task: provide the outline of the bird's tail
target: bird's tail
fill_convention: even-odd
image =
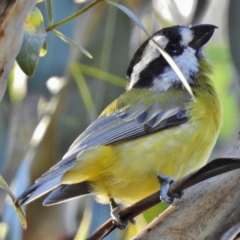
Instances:
[[[37,182],[30,187],[25,191],[16,199],[16,203],[19,205],[27,204],[43,195],[48,192],[56,188],[60,185],[61,185],[61,176],[57,176],[57,177],[51,179],[47,181],[42,182],[42,181]]]
[[[16,203],[19,205],[27,204],[29,203],[50,191],[52,191],[45,199],[43,203],[44,206],[47,206],[56,204],[67,201],[74,198],[80,197],[85,195],[90,194],[90,188],[88,183],[87,182],[83,182],[69,185],[61,184],[61,176],[60,176],[49,180],[45,182],[37,182],[33,185],[30,187],[17,198]]]
[[[79,183],[68,185],[63,184],[58,187],[51,192],[45,199],[43,203],[44,206],[48,206],[60,203],[67,201],[71,199],[81,197],[90,194],[90,188],[88,183],[86,182],[83,182]]]

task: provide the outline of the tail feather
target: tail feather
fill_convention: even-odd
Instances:
[[[64,202],[74,198],[80,197],[85,195],[90,194],[89,187],[87,182],[82,182],[80,183],[68,185],[61,185],[51,192],[45,199],[43,203],[44,206],[48,206]]]
[[[38,188],[39,184],[35,184],[33,185],[26,190],[17,198],[15,202],[19,205],[21,205],[25,204],[26,200],[27,201],[31,194],[33,192]]]
[[[61,177],[63,176],[58,176],[54,178],[42,183],[43,182],[36,183],[29,188],[24,192],[17,198],[16,203],[20,205],[27,204],[39,197],[52,190],[60,185],[61,185]]]

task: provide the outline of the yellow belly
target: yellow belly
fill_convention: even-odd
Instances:
[[[93,191],[101,202],[109,202],[109,195],[117,201],[123,202],[129,204],[137,201],[159,190],[160,186],[156,175],[160,173],[177,179],[198,168],[205,164],[213,148],[219,133],[221,122],[221,108],[219,102],[215,104],[219,104],[218,109],[214,106],[206,101],[202,102],[199,98],[195,104],[190,121],[186,123],[173,127],[142,137],[111,146],[99,146],[86,150],[79,155],[78,160],[78,165],[66,173],[63,177],[62,182],[66,184],[70,184],[85,181],[90,182]]]

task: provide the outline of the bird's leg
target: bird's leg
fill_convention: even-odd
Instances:
[[[116,220],[116,223],[117,227],[121,229],[122,230],[126,229],[128,226],[128,222],[123,222],[120,218],[119,213],[121,209],[118,204],[117,204],[113,198],[109,198],[110,202],[111,216],[112,218]],[[132,219],[129,221],[133,224],[137,224],[136,223],[134,219]]]
[[[175,195],[169,196],[168,194],[169,186],[175,181],[174,179],[169,177],[162,174],[158,174],[157,176],[161,186],[160,193],[160,199],[165,202],[172,205],[174,198],[181,198],[183,192],[179,192],[174,194]]]
[[[127,222],[123,222],[120,218],[119,213],[121,209],[118,204],[117,204],[113,198],[109,198],[110,202],[111,216],[115,221],[116,226],[122,230],[126,229],[128,225],[128,223]]]

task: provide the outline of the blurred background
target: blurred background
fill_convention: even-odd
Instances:
[[[0,106],[0,173],[11,187],[15,194],[19,194],[37,179],[45,171],[60,159],[75,139],[98,115],[106,106],[124,91],[126,70],[132,56],[139,46],[148,36],[125,14],[115,7],[104,3],[99,3],[77,18],[65,24],[57,29],[86,49],[93,55],[93,59],[88,58],[76,49],[65,43],[49,30],[47,40],[48,51],[46,55],[40,59],[33,77],[27,78],[17,65],[14,68],[8,89]],[[214,67],[213,79],[224,106],[224,124],[219,139],[210,159],[221,156],[238,134],[240,122],[239,113],[240,93],[239,89],[240,53],[240,30],[238,17],[240,13],[240,2],[236,0],[149,0],[119,0],[114,1],[127,7],[140,19],[150,34],[162,28],[177,24],[182,25],[194,25],[202,23],[214,24],[220,28],[215,31],[214,37],[205,48],[205,54]],[[27,206],[26,211],[28,226],[28,230],[23,231],[12,205],[5,192],[0,189],[0,240],[60,240],[83,239],[110,217],[109,206],[99,204],[91,197],[86,197],[51,207],[45,207],[41,205],[43,199],[39,199]],[[114,231],[105,239],[129,239],[166,208],[166,204],[159,204],[136,219],[136,226],[131,225],[126,231]],[[76,0],[68,1],[62,0],[53,0],[54,24],[87,6],[92,1]],[[43,14],[45,27],[48,27],[45,5],[43,1],[36,5]]]

